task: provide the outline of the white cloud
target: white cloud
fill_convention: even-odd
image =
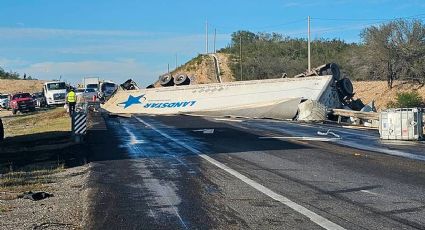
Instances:
[[[16,71],[10,67],[12,67],[23,66],[28,64],[29,63],[25,61],[20,59],[12,59],[4,58],[0,57],[0,67],[6,70],[7,71]]]
[[[41,39],[63,37],[85,37],[96,36],[108,38],[109,37],[135,37],[159,35],[165,35],[168,33],[157,33],[137,31],[117,30],[79,30],[67,29],[45,28],[18,28],[0,27],[0,32],[3,38],[24,38]]]
[[[0,28],[0,40],[4,44],[12,44],[0,47],[0,52],[7,53],[29,53],[58,54],[66,55],[70,54],[77,55],[89,55],[112,54],[116,55],[120,53],[133,53],[138,54],[142,53],[171,54],[177,53],[187,55],[191,55],[204,50],[204,34],[181,34],[164,32],[158,33],[154,33],[131,31],[107,30],[79,30],[57,29],[33,28]],[[230,34],[217,34],[217,44],[224,46],[230,39]],[[17,45],[22,41],[26,43],[30,41],[32,46],[23,46]],[[210,36],[210,44],[212,44],[212,36]]]
[[[283,6],[285,8],[304,8],[309,7],[326,6],[330,6],[329,1],[325,0],[327,1],[320,0],[312,1],[309,0],[307,1],[303,0],[305,1],[289,1],[284,3]],[[342,5],[347,4],[353,2],[352,0],[336,0],[331,3],[334,5]]]
[[[82,78],[88,76],[97,76],[103,79],[107,79],[115,81],[118,83],[122,83],[129,78],[132,78],[142,85],[146,85],[152,83],[161,72],[159,69],[154,69],[132,59],[123,59],[125,60],[109,61],[98,61],[92,60],[73,62],[44,62],[32,64],[24,68],[16,70],[21,73],[27,73],[27,75],[36,76],[42,79],[57,79],[61,76],[65,80],[75,84],[81,81]]]
[[[205,35],[195,34],[196,35],[179,36],[171,37],[173,38],[166,37],[154,39],[134,40],[128,40],[122,39],[103,42],[99,42],[99,44],[86,44],[68,47],[58,48],[57,51],[64,54],[93,54],[128,53],[144,53],[167,54],[179,53],[180,54],[190,55],[197,52],[202,52],[204,48],[204,43]],[[230,35],[224,34],[217,35],[217,43],[223,44],[228,42],[230,39]],[[212,45],[212,40],[210,40],[210,45]]]

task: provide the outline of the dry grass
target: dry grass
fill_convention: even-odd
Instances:
[[[4,201],[17,199],[19,195],[25,192],[32,191],[37,191],[46,190],[49,183],[54,183],[56,178],[55,178],[54,174],[65,171],[64,165],[60,165],[60,166],[56,168],[39,170],[16,172],[12,172],[4,174],[0,174],[0,201],[3,200]],[[0,214],[13,210],[13,207],[0,203]]]
[[[33,114],[10,117],[4,120],[5,126],[5,131],[6,137],[22,136],[23,135],[43,133],[51,132],[70,131],[71,129],[71,119],[63,108],[58,108],[46,111]]]
[[[45,189],[49,183],[55,183],[55,178],[53,175],[57,173],[62,172],[65,170],[63,165],[59,165],[58,167],[50,169],[35,170],[31,171],[12,172],[0,175],[0,200],[16,199],[16,196],[26,191],[37,191]]]
[[[6,205],[0,204],[0,214],[6,212],[10,211],[13,209],[11,207]]]
[[[0,79],[0,93],[7,93],[11,94],[12,93],[23,92],[27,92],[31,93],[38,92],[42,91],[42,86],[45,81],[37,80],[12,80]]]

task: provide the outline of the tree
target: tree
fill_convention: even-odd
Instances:
[[[19,79],[19,74],[15,72],[8,72],[4,71],[4,69],[0,67],[0,79]]]
[[[305,71],[307,67],[307,40],[303,39],[285,37],[277,33],[254,33],[247,31],[233,32],[230,46],[218,52],[231,54],[232,58],[231,70],[238,81],[243,79],[239,79],[242,75],[244,80],[256,79],[279,78],[286,73],[290,77]],[[313,66],[318,66],[326,63],[335,62],[343,65],[350,62],[349,58],[353,58],[354,49],[358,49],[358,45],[354,44],[348,44],[343,41],[334,39],[335,40],[315,40],[312,44],[312,62]],[[240,43],[242,39],[242,62],[240,62]],[[356,68],[346,68],[351,71]],[[241,64],[243,73],[241,74]],[[351,51],[350,55],[346,52]]]
[[[256,34],[248,31],[238,31],[233,33],[232,32],[231,39],[232,37],[231,42],[232,47],[236,47],[239,48],[240,40],[241,39],[244,44],[251,44],[258,40],[259,38]]]
[[[396,97],[396,101],[390,101],[387,105],[387,107],[392,108],[406,108],[419,107],[423,106],[423,99],[416,90],[411,92],[407,92],[397,93]]]
[[[366,54],[365,58],[368,60],[371,75],[378,75],[385,76],[390,89],[393,85],[393,81],[399,78],[423,78],[424,69],[425,47],[425,28],[421,21],[415,20],[410,21],[406,20],[399,20],[387,23],[378,26],[372,26],[363,30],[361,34],[365,48]]]

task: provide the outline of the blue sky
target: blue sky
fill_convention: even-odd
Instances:
[[[80,81],[84,76],[95,76],[120,82],[132,78],[142,85],[147,85],[156,80],[160,74],[166,72],[168,63],[174,69],[177,55],[177,63],[182,64],[196,55],[205,51],[205,23],[208,19],[210,38],[217,28],[217,47],[221,48],[229,43],[231,33],[241,29],[250,30],[254,32],[275,32],[294,37],[306,37],[307,16],[311,15],[312,38],[337,38],[352,42],[361,42],[359,35],[362,29],[370,25],[375,25],[392,18],[413,17],[425,20],[425,0],[374,0],[366,1],[356,0],[312,1],[300,0],[276,1],[223,0],[209,1],[182,0],[178,1],[152,0],[129,1],[101,0],[0,0],[0,67],[44,79],[62,78],[73,83]]]

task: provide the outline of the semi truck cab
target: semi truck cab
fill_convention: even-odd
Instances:
[[[43,90],[46,100],[46,102],[48,106],[55,105],[62,105],[66,103],[66,98],[67,88],[65,82],[54,81],[52,82],[48,82],[44,83]]]

